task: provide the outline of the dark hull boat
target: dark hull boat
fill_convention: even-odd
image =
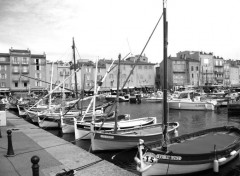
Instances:
[[[189,134],[186,134],[179,137],[171,138],[168,144],[168,152],[161,151],[161,143],[154,143],[150,144],[146,147],[143,140],[141,141],[139,149],[139,154],[140,158],[135,158],[138,165],[137,170],[143,174],[141,175],[169,175],[186,174],[191,173],[198,172],[210,169],[217,169],[218,171],[218,166],[224,165],[229,162],[233,159],[238,156],[240,148],[240,129],[230,126],[226,126],[224,127],[220,127],[204,130]]]
[[[156,141],[161,140],[163,135],[162,130],[162,124],[159,123],[143,126],[120,130],[119,130],[115,133],[114,134],[114,130],[108,131],[94,131],[93,135],[91,137],[91,144],[92,150],[93,152],[107,150],[120,150],[127,149],[135,147],[139,140],[139,139],[143,139],[146,143],[150,143]],[[179,128],[179,123],[175,122],[171,122],[173,123],[169,123],[168,133],[172,136],[174,136],[177,132],[178,126]]]

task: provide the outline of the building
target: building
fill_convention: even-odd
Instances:
[[[45,53],[41,55],[33,54],[32,55],[30,49],[24,50],[15,49],[11,48],[10,50],[9,48],[9,53],[0,53],[1,83],[1,88],[5,90],[6,91],[10,91],[14,94],[26,94],[31,88],[31,91],[37,91],[37,92],[41,91],[45,89],[45,83],[41,83],[38,79],[45,79],[46,77],[46,57]]]
[[[0,91],[1,95],[8,95],[10,92],[10,58],[9,53],[0,53]]]
[[[71,88],[71,77],[69,77],[71,72],[70,71],[70,64],[65,62],[59,61],[55,62],[51,62],[47,61],[46,68],[46,75],[49,75],[47,76],[46,77],[46,88],[49,90],[51,90],[51,86],[50,88],[51,82],[51,80],[53,84],[52,89],[53,89],[60,84],[62,85],[57,89],[56,89],[55,93],[63,93],[63,87],[65,91],[64,92],[68,94],[72,93]]]

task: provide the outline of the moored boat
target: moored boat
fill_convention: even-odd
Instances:
[[[162,140],[162,125],[161,123],[157,123],[155,124],[154,124],[143,126],[126,129],[118,130],[115,134],[114,130],[106,131],[94,131],[93,135],[91,137],[91,144],[92,150],[93,152],[105,150],[121,150],[136,147],[136,143],[138,143],[139,139],[144,139],[145,143],[150,143],[155,141]],[[179,123],[175,122],[171,122],[173,123],[168,123],[169,127],[168,131],[169,135],[173,136],[177,134],[177,130],[179,126]]]
[[[238,128],[231,126],[227,126],[223,127],[218,127],[204,130],[196,132],[190,134],[186,134],[179,137],[169,139],[168,149],[167,153],[161,150],[161,143],[155,143],[149,144],[145,147],[144,140],[140,141],[139,154],[140,152],[140,159],[136,158],[138,165],[137,170],[143,174],[141,175],[171,175],[186,174],[198,172],[214,168],[214,167],[223,165],[229,162],[238,156],[240,148],[240,131]]]

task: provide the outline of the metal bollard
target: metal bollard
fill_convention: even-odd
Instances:
[[[32,166],[32,170],[33,176],[39,176],[39,167],[38,162],[39,164],[40,158],[38,156],[34,156],[31,158]]]
[[[8,149],[6,157],[7,156],[8,157],[15,156],[13,149],[12,142],[12,134],[11,136],[12,132],[11,130],[7,130],[8,138]]]

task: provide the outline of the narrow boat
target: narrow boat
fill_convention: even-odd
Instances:
[[[138,143],[139,139],[144,139],[145,143],[147,144],[156,141],[162,140],[163,135],[162,130],[162,124],[160,123],[155,123],[157,124],[153,124],[144,126],[138,126],[133,128],[118,130],[115,134],[114,130],[106,131],[102,131],[102,130],[94,132],[91,138],[91,143],[92,151],[94,152],[106,150],[121,150],[136,147],[136,143]],[[169,127],[168,131],[169,135],[174,136],[178,134],[177,130],[179,126],[179,122],[171,122],[173,123],[168,123]]]
[[[232,126],[227,126],[223,127],[218,127],[204,130],[189,134],[182,135],[182,136],[170,139],[167,152],[161,151],[161,144],[160,142],[149,144],[146,147],[143,140],[140,141],[139,151],[140,159],[136,158],[137,165],[137,170],[143,174],[141,175],[171,175],[186,174],[198,172],[202,171],[223,165],[229,162],[238,156],[240,148],[240,130]]]
[[[131,128],[131,129],[135,127],[140,127],[156,123],[156,117],[146,117],[134,119],[124,120],[129,118],[129,114],[124,114],[123,117],[124,117],[123,120],[118,121],[118,125],[117,128],[120,129],[126,129]],[[92,123],[90,122],[83,122],[74,120],[75,134],[75,139],[80,139],[78,138],[85,139],[91,139],[91,135],[90,128]],[[115,127],[115,123],[114,121],[112,122],[103,122],[105,123],[100,122],[96,122],[93,124],[94,128],[94,131],[101,130],[113,130]]]
[[[164,87],[163,120],[163,140],[160,142],[156,142],[144,145],[144,140],[140,139],[138,147],[138,154],[134,157],[137,164],[137,169],[141,174],[142,176],[149,175],[168,175],[189,174],[202,171],[209,169],[213,169],[215,173],[219,171],[219,166],[226,164],[238,156],[240,149],[240,131],[237,127],[229,126],[217,127],[203,130],[187,134],[174,138],[168,139],[168,126],[167,95],[167,47],[167,28],[165,0],[163,0],[163,7],[164,51],[164,82],[163,87]]]

